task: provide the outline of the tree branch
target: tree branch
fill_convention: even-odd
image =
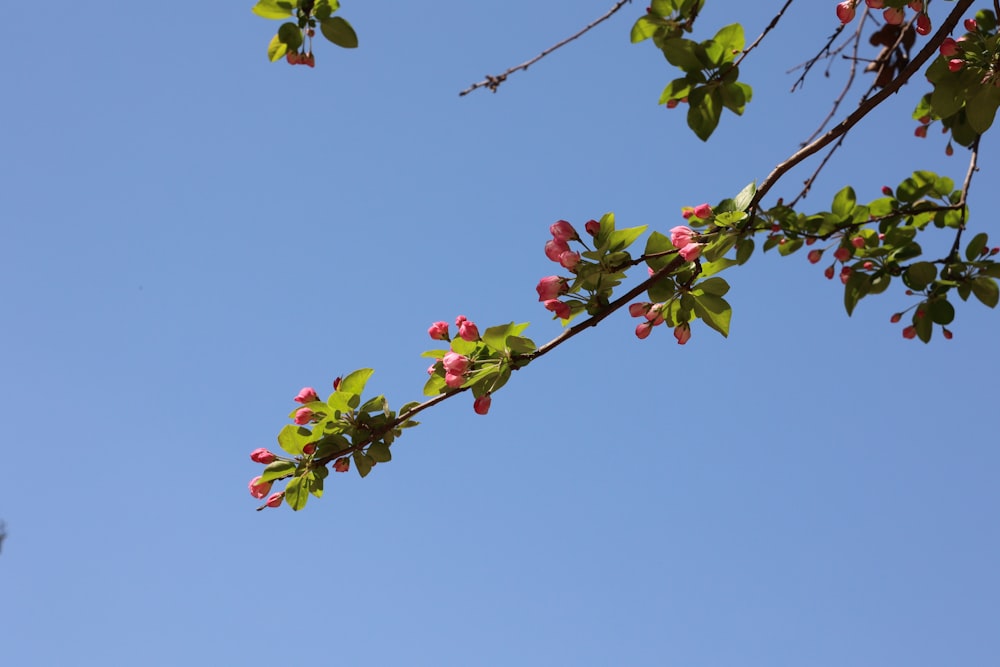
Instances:
[[[803,161],[838,139],[846,133],[876,107],[901,88],[936,52],[940,44],[954,28],[963,14],[972,6],[973,0],[957,0],[954,8],[933,36],[900,74],[875,95],[864,101],[844,120],[821,137],[798,151],[774,168],[761,184],[750,204],[750,209],[755,209],[762,199],[783,175]]]
[[[608,19],[621,9],[624,5],[631,2],[631,0],[618,0],[614,6],[605,14],[571,36],[546,49],[533,58],[509,69],[498,75],[486,75],[485,79],[472,85],[458,94],[464,96],[479,88],[487,88],[495,93],[497,89],[507,78],[511,74],[521,70],[526,70],[530,66],[561,47],[580,37],[604,21]]]

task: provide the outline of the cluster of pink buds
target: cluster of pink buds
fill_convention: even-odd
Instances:
[[[438,370],[439,364],[444,372],[445,383],[449,388],[456,389],[461,387],[472,370],[474,360],[451,349],[440,360],[427,369],[428,375],[434,375]],[[456,319],[455,324],[458,329],[458,337],[467,342],[475,342],[480,340],[480,333],[476,324],[463,315],[459,315]],[[448,333],[448,324],[442,321],[433,323],[428,332],[431,338],[435,340],[451,340]],[[475,400],[474,408],[478,414],[486,414],[489,409],[491,400],[488,394]]]
[[[270,492],[272,485],[272,481],[262,481],[262,476],[256,476],[249,481],[248,487],[250,494],[255,498],[260,499],[264,498]],[[259,448],[252,451],[250,456],[252,461],[266,465],[278,459],[277,456],[268,450],[263,448]],[[279,506],[284,497],[284,492],[279,492],[270,495],[265,504],[270,507],[275,507]]]
[[[886,22],[893,25],[901,25],[905,18],[905,9],[895,7],[885,7],[885,0],[864,0],[869,9],[884,9],[883,17]],[[918,14],[915,29],[918,34],[923,35],[929,34],[932,28],[931,22],[926,12],[926,0],[913,0],[906,5]],[[856,12],[856,7],[862,0],[844,0],[836,5],[836,14],[839,20],[845,25],[854,19]]]
[[[640,340],[648,337],[654,327],[664,323],[663,310],[667,305],[663,303],[638,302],[629,305],[629,314],[634,317],[643,317],[646,321],[640,323],[635,330],[636,335]],[[678,344],[683,345],[687,343],[691,336],[690,324],[684,322],[674,328],[673,334]]]
[[[315,67],[315,60],[313,52],[304,52],[300,53],[297,51],[289,51],[286,55],[286,61],[292,65],[305,65],[312,68]]]
[[[458,330],[458,336],[465,341],[474,342],[480,339],[480,333],[475,323],[469,320],[463,315],[459,315],[456,319],[455,324]],[[450,341],[449,326],[447,322],[441,321],[436,321],[428,328],[428,333],[431,339],[436,340]]]
[[[560,220],[549,227],[553,238],[545,244],[545,254],[551,260],[558,263],[567,270],[573,271],[581,259],[580,253],[572,251],[569,246],[569,241],[579,240],[579,236],[572,224],[564,220]]]
[[[543,303],[544,307],[562,319],[569,319],[571,315],[571,309],[569,304],[558,300],[558,297],[566,294],[569,290],[569,283],[568,279],[553,275],[542,278],[536,287],[539,297],[539,301]]]
[[[686,261],[694,261],[700,256],[701,250],[701,244],[695,240],[696,234],[690,227],[684,226],[675,226],[670,231],[670,238],[671,242],[678,250],[678,254]],[[706,218],[711,215],[711,208],[706,205],[704,205],[708,210]],[[685,215],[688,219],[691,216]]]

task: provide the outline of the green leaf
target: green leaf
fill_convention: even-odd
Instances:
[[[667,16],[673,13],[673,12],[677,7],[675,0],[652,0],[650,7],[651,12],[659,16]]]
[[[445,380],[443,376],[436,373],[430,376],[423,389],[423,395],[428,396],[436,396],[448,390]]]
[[[313,433],[305,427],[286,424],[279,433],[277,440],[280,447],[289,454],[296,455],[302,454],[304,445],[313,441],[314,437]]]
[[[980,88],[966,103],[966,114],[967,120],[972,130],[979,134],[985,133],[992,126],[997,109],[1000,104],[1000,88],[993,85],[987,85]]]
[[[375,370],[368,368],[364,368],[352,372],[342,379],[338,388],[338,392],[359,396],[363,393],[368,380]]]
[[[972,261],[976,260],[980,255],[982,251],[986,246],[988,242],[988,235],[985,233],[979,233],[970,241],[966,249],[966,256],[967,260]]]
[[[738,53],[743,50],[745,43],[745,38],[742,24],[735,23],[722,27],[711,40],[721,46],[724,52],[724,58],[723,62],[728,62],[733,60],[735,55],[734,51]]]
[[[985,305],[991,308],[996,307],[1000,298],[1000,289],[994,279],[986,276],[979,276],[973,280],[971,284],[973,294]]]
[[[283,19],[292,16],[294,8],[297,7],[297,0],[260,0],[252,9],[253,13],[264,18],[271,19]]]
[[[368,475],[375,463],[373,459],[357,449],[353,454],[354,463],[359,475],[363,478]]]
[[[496,352],[506,352],[509,348],[509,343],[508,338],[512,336],[516,336],[525,330],[528,325],[527,323],[517,324],[511,322],[504,325],[499,325],[487,328],[481,335],[482,341],[490,348]]]
[[[279,38],[277,34],[271,38],[268,48],[268,56],[270,61],[274,62],[284,57],[288,47]]]
[[[725,279],[717,277],[711,277],[696,284],[695,291],[700,291],[704,293],[722,297],[729,291],[730,287]]]
[[[329,475],[329,469],[324,466],[316,468],[310,472],[308,488],[310,493],[318,498],[322,496],[324,488],[324,479]]]
[[[696,54],[696,49],[699,45],[693,41],[682,38],[673,38],[665,41],[662,48],[665,57],[671,64],[685,71],[699,71],[703,69],[703,64]]]
[[[734,206],[737,211],[746,211],[756,193],[756,183],[752,182],[745,187],[734,199]]]
[[[383,442],[376,442],[371,444],[367,450],[367,455],[373,460],[378,463],[382,463],[391,461],[391,454],[389,446]]]
[[[954,320],[955,312],[954,308],[946,298],[938,298],[929,302],[928,309],[928,315],[933,322],[942,325],[946,325],[950,323]]]
[[[346,20],[340,17],[333,17],[320,20],[320,26],[322,34],[331,42],[344,48],[356,48],[358,45],[358,39],[354,30]]]
[[[664,89],[659,100],[659,104],[665,104],[671,100],[679,100],[689,95],[692,85],[690,81],[686,78],[678,78],[670,82]]]
[[[315,18],[322,20],[331,16],[339,7],[339,0],[317,0],[313,12]]]
[[[715,87],[709,93],[705,87],[700,87],[695,89],[689,97],[689,107],[687,115],[687,124],[702,141],[707,141],[716,128],[720,119],[722,106],[719,91]]]
[[[845,285],[845,293],[844,302],[848,315],[852,314],[859,300],[869,293],[871,288],[871,276],[859,271],[852,271]]]
[[[648,15],[642,15],[636,22],[632,28],[630,37],[631,43],[638,43],[650,38],[653,36],[660,25],[655,18]]]
[[[285,489],[285,500],[292,509],[296,511],[303,509],[308,501],[309,493],[309,480],[305,477],[296,477],[289,481]]]
[[[692,293],[693,310],[705,323],[726,337],[728,336],[732,311],[730,306],[726,300],[713,294],[696,295]]]
[[[929,317],[917,317],[915,313],[912,321],[918,337],[922,342],[927,343],[930,341],[933,333],[933,323]]]
[[[301,29],[295,23],[285,22],[279,28],[277,34],[278,39],[293,51],[298,49],[303,43],[303,38]]]
[[[925,289],[928,285],[934,281],[937,275],[937,269],[933,263],[924,261],[915,263],[908,267],[903,276],[905,284],[912,289],[919,291]]]
[[[268,464],[264,469],[261,475],[261,481],[271,481],[293,474],[297,466],[292,462],[279,460]]]
[[[633,227],[614,231],[608,237],[608,252],[615,252],[623,250],[629,246],[645,232],[647,225],[637,227]]]
[[[529,338],[517,336],[509,336],[507,339],[507,344],[512,355],[525,355],[534,352],[537,348],[536,344]]]
[[[837,193],[834,198],[831,211],[835,215],[842,218],[850,216],[856,204],[856,196],[852,186],[846,186]]]

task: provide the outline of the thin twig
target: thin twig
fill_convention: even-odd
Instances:
[[[802,68],[803,72],[793,85],[790,92],[793,92],[804,83],[806,77],[813,66],[821,59],[830,57],[844,48],[841,47],[832,52],[830,50],[831,45],[843,31],[845,26],[842,23],[829,38],[827,42],[817,54],[809,60],[789,70],[789,73],[797,69]]]
[[[530,66],[561,47],[578,38],[612,16],[632,0],[618,0],[614,6],[605,14],[592,22],[577,33],[546,49],[533,58],[509,69],[498,75],[486,75],[485,79],[472,85],[458,94],[464,96],[479,88],[488,88],[495,93],[500,84],[504,82],[510,74],[520,70],[526,70]]]
[[[787,0],[783,7],[779,11],[772,19],[762,32],[749,47],[745,49],[741,55],[734,64],[734,67],[738,67],[750,52],[760,44],[763,39],[771,30],[775,28],[785,12],[794,0]]]
[[[967,213],[966,203],[970,185],[974,173],[977,169],[977,165],[980,136],[977,136],[971,147],[971,153],[969,166],[964,181],[959,202],[955,204],[955,208],[960,208],[962,217],[949,257],[950,258],[958,255],[962,233],[965,229]]]
[[[774,168],[762,182],[750,204],[750,210],[755,210],[757,205],[783,175],[809,157],[813,155],[843,136],[870,112],[902,87],[937,51],[939,45],[954,28],[961,17],[972,4],[974,0],[958,0],[949,16],[942,23],[939,29],[907,66],[891,82],[870,98],[864,101],[846,118],[824,135],[798,151]],[[752,222],[754,215],[747,221]]]

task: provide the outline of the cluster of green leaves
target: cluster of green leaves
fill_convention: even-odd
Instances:
[[[365,477],[376,464],[391,460],[390,447],[403,429],[419,424],[412,420],[399,421],[397,417],[404,414],[417,404],[411,403],[404,406],[398,412],[391,410],[385,396],[379,395],[362,402],[362,395],[373,369],[359,369],[345,376],[326,401],[313,401],[293,410],[288,417],[293,419],[297,411],[303,407],[313,411],[314,421],[309,426],[285,425],[279,433],[277,440],[282,450],[292,456],[293,460],[279,459],[266,466],[261,476],[263,483],[290,477],[285,489],[285,502],[294,510],[303,509],[310,495],[321,497],[325,479],[329,472],[326,463],[350,455],[361,477]]]
[[[305,41],[304,31],[311,35],[317,26],[325,38],[336,45],[345,48],[357,48],[358,38],[350,23],[341,17],[333,16],[340,6],[339,0],[259,0],[251,11],[264,18],[281,20],[288,18],[296,18],[295,22],[288,21],[282,24],[268,46],[268,57],[273,62],[282,58],[290,51],[296,53]]]
[[[676,266],[651,285],[647,292],[653,311],[659,314],[668,326],[674,327],[700,319],[711,328],[728,337],[732,311],[730,304],[723,298],[730,288],[727,281],[714,275],[727,268],[745,263],[753,253],[754,242],[741,227],[748,218],[748,210],[756,192],[756,184],[750,183],[734,198],[723,200],[713,208],[710,217],[701,219],[693,215],[687,219],[693,229],[702,230],[698,240],[704,244],[699,259]],[[655,230],[647,240],[644,255],[648,268],[656,274],[676,264],[676,251],[670,238]]]
[[[974,294],[985,306],[996,307],[1000,293],[995,278],[1000,277],[1000,265],[990,258],[987,234],[978,234],[966,246],[964,260],[956,248],[943,258],[935,260],[917,260],[925,253],[915,237],[930,226],[953,229],[960,239],[967,211],[952,180],[929,171],[916,171],[885,196],[863,204],[858,203],[854,189],[846,186],[835,195],[830,210],[806,215],[781,204],[760,213],[755,223],[755,231],[768,231],[764,251],[777,247],[781,255],[788,255],[819,240],[835,241],[833,246],[811,251],[819,256],[834,246],[846,258],[840,263],[847,268],[844,299],[845,309],[850,315],[864,296],[883,293],[897,277],[910,293],[923,297],[914,307],[913,322],[918,337],[927,343],[931,338],[933,324],[947,325],[954,319],[954,309],[947,299],[953,288],[964,301]]]
[[[453,338],[448,349],[435,349],[424,352],[421,356],[435,359],[434,372],[426,382],[423,392],[425,396],[433,396],[463,389],[471,389],[475,398],[494,393],[507,383],[512,372],[526,365],[530,360],[530,356],[538,348],[532,340],[521,335],[529,325],[525,323],[518,324],[512,323],[486,328],[478,341],[468,341],[460,337]],[[453,389],[445,385],[445,372],[440,360],[450,351],[466,357],[472,362],[461,387]]]
[[[941,121],[957,144],[969,146],[992,126],[1000,101],[1000,37],[997,33],[996,16],[990,10],[981,10],[976,14],[977,30],[966,34],[960,42],[960,52],[953,57],[964,61],[962,68],[952,72],[948,65],[950,58],[939,56],[928,68],[926,74],[933,87],[933,91],[923,96],[912,114],[915,119],[928,118]]]
[[[566,322],[582,312],[592,315],[596,314],[610,303],[614,288],[619,286],[626,276],[625,270],[634,264],[633,257],[626,251],[646,230],[647,226],[632,227],[619,230],[615,228],[615,215],[609,212],[600,218],[598,232],[593,238],[594,249],[585,249],[581,254],[581,260],[574,269],[575,275],[569,284],[567,294],[577,297],[564,301],[570,306],[571,316]]]
[[[739,68],[733,60],[743,51],[745,43],[744,31],[740,24],[731,24],[720,29],[712,39],[699,42],[684,38],[682,33],[691,31],[695,19],[705,0],[654,0],[645,15],[639,18],[632,28],[631,41],[635,43],[651,39],[670,64],[684,71],[684,76],[671,81],[662,92],[659,103],[672,107],[683,101],[688,102],[687,123],[698,137],[706,141],[718,125],[724,107],[741,116],[752,95],[752,87],[739,81]]]

